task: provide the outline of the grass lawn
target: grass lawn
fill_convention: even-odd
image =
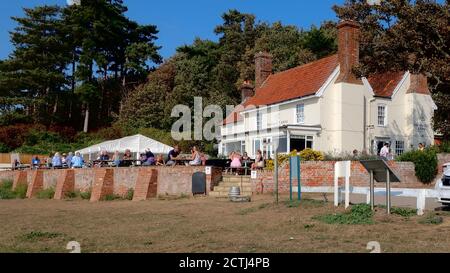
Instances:
[[[252,203],[232,203],[225,199],[217,199],[205,197],[170,199],[165,200],[157,199],[142,202],[120,201],[108,201],[93,203],[81,200],[56,201],[52,200],[0,200],[1,229],[0,234],[0,252],[69,252],[66,248],[68,241],[78,241],[81,245],[81,252],[235,252],[239,253],[274,252],[369,252],[366,248],[369,241],[379,241],[382,252],[450,252],[450,214],[446,212],[429,212],[424,216],[412,216],[401,213],[387,217],[381,207],[374,215],[372,224],[331,224],[319,219],[336,219],[320,216],[343,212],[343,208],[335,209],[332,204],[310,199],[320,200],[321,196],[306,195],[305,201],[299,204],[286,202],[287,197],[282,195],[280,205],[274,205],[272,195],[254,196]],[[441,221],[432,220],[437,216]]]

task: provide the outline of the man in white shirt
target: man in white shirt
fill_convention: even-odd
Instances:
[[[381,150],[380,153],[380,157],[382,157],[384,159],[388,159],[389,153],[389,145],[390,144],[386,143],[385,144]]]

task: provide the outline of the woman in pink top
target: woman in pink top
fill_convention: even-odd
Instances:
[[[230,158],[232,161],[230,165],[231,168],[240,168],[242,165],[241,161],[241,157],[239,153],[237,152],[232,152],[231,156],[230,157]]]

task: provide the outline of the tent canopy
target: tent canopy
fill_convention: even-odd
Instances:
[[[123,153],[127,148],[133,153],[142,153],[149,149],[155,154],[166,154],[174,148],[157,141],[139,134],[133,136],[125,137],[120,139],[112,140],[101,143],[76,151],[81,153],[83,155],[87,155],[96,154],[102,151],[105,151],[109,153],[113,153],[116,151]]]

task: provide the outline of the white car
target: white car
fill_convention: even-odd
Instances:
[[[439,202],[445,205],[450,205],[450,163],[446,163],[443,167],[443,175],[441,179],[436,183],[436,187],[435,187],[438,192],[438,202]]]

